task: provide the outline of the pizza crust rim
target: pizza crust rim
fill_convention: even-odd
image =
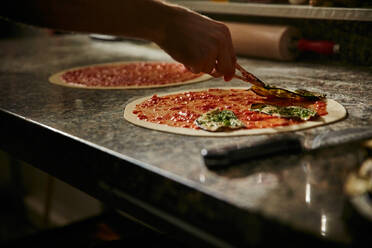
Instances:
[[[198,129],[176,127],[166,126],[168,125],[154,123],[138,119],[137,115],[133,114],[133,111],[137,105],[153,96],[154,94],[134,100],[126,105],[124,111],[124,119],[137,126],[143,127],[148,129],[170,133],[190,136],[213,137],[245,136],[252,135],[277,134],[278,133],[296,131],[327,125],[343,119],[347,116],[347,111],[341,104],[331,99],[326,99],[327,103],[327,110],[328,114],[313,121],[307,121],[303,123],[287,126],[283,126],[271,128],[253,129],[242,129],[225,132],[210,132]],[[167,95],[175,94],[194,91],[199,91],[211,89],[248,89],[245,87],[217,87],[215,88],[207,88],[183,90],[179,91],[157,94],[159,97]]]
[[[135,63],[152,63],[156,62],[165,63],[176,63],[178,62],[166,61],[118,61],[120,62],[103,63],[88,65],[75,67],[63,70],[51,75],[49,78],[49,82],[53,84],[71,88],[90,89],[135,89],[158,88],[168,87],[175,86],[183,85],[205,81],[213,77],[208,74],[203,74],[199,77],[181,82],[170,83],[161,85],[151,85],[139,86],[135,85],[131,86],[84,86],[86,85],[68,83],[62,79],[62,75],[67,72],[86,68],[91,67],[100,66],[121,65]]]

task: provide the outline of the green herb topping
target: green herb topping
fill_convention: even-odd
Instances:
[[[300,119],[305,121],[317,116],[317,112],[313,110],[298,106],[285,106],[287,107],[264,104],[252,104],[251,109],[251,110],[267,114],[274,116],[288,118]]]
[[[227,110],[219,110],[218,108],[213,110],[209,111],[201,116],[195,120],[196,125],[202,129],[209,131],[219,131],[227,129],[236,129],[241,128],[246,126],[236,117],[236,116],[233,111]]]

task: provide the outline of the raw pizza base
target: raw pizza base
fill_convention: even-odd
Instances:
[[[243,129],[221,132],[210,132],[199,129],[185,128],[168,126],[168,125],[154,123],[138,119],[137,115],[133,114],[133,111],[137,105],[150,98],[154,95],[150,96],[142,97],[127,104],[124,110],[124,119],[135,125],[146,128],[171,133],[193,136],[203,136],[216,137],[237,136],[252,135],[273,134],[284,132],[296,131],[310,128],[329,124],[345,118],[347,114],[346,109],[339,103],[331,99],[326,99],[327,105],[327,110],[328,114],[320,117],[315,120],[287,126],[281,126],[272,128],[252,129]],[[204,89],[185,90],[160,94],[156,94],[159,96],[163,96],[193,91],[199,91],[208,90],[208,88],[202,88]],[[221,89],[248,89],[245,87],[218,87]]]
[[[67,72],[81,69],[89,67],[100,66],[121,65],[134,63],[145,62],[165,62],[163,61],[127,61],[123,62],[116,62],[112,63],[94,64],[85,66],[75,67],[58,72],[49,77],[49,82],[54,84],[72,88],[95,89],[136,89],[153,88],[157,88],[182,85],[194,83],[205,81],[213,77],[208,74],[204,74],[199,77],[189,80],[181,82],[170,83],[161,85],[151,85],[139,86],[135,85],[131,86],[87,86],[79,84],[68,83],[63,80],[62,75]]]

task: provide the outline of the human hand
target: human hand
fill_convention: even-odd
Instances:
[[[182,63],[190,70],[194,73],[204,72],[216,77],[224,76],[225,81],[230,81],[233,77],[235,73],[235,69],[236,57],[231,38],[230,32],[227,26],[220,22],[218,22],[189,10],[176,7],[176,12],[172,14],[167,23],[162,40],[157,44],[174,59]]]

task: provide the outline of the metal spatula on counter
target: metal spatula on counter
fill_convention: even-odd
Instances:
[[[209,149],[202,149],[201,154],[207,167],[211,169],[215,169],[225,167],[240,162],[248,161],[254,159],[260,159],[276,155],[295,154],[299,154],[313,151],[319,149],[356,142],[361,142],[372,138],[372,126],[365,127],[344,129],[336,131],[331,131],[317,135],[314,139],[310,147],[304,147],[301,136],[292,134],[286,134],[277,136],[261,142],[259,142],[249,146],[232,146]]]

